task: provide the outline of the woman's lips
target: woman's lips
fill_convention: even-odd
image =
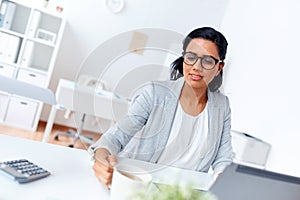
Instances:
[[[204,77],[200,75],[190,74],[189,74],[191,79],[195,81],[198,81],[202,79]]]

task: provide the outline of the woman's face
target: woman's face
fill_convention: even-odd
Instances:
[[[220,59],[218,52],[218,48],[217,45],[212,42],[211,41],[200,38],[194,38],[196,39],[192,39],[186,49],[186,52],[190,52],[195,54],[196,55],[201,58],[199,58],[193,66],[189,65],[184,62],[183,63],[183,73],[186,83],[194,89],[198,89],[203,88],[207,89],[208,85],[214,78],[214,77],[218,75],[224,66],[224,62],[218,63],[217,61],[215,67],[211,69],[204,69],[201,64],[201,59],[203,57],[211,56],[218,60]]]

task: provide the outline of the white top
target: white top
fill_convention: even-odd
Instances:
[[[200,114],[196,116],[192,116],[184,112],[182,108],[180,103],[178,103],[177,109],[169,138],[166,147],[158,161],[159,164],[170,165],[176,167],[193,170],[196,170],[199,164],[199,160],[201,160],[205,155],[208,149],[206,141],[208,130],[208,115],[206,107],[204,109]]]

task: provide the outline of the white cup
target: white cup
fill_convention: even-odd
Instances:
[[[152,180],[152,178],[151,174],[144,170],[140,168],[130,165],[121,164],[117,164],[114,168],[113,176],[112,180],[112,184],[110,188],[111,190],[110,196],[111,196],[110,200],[130,200],[135,198],[138,194],[139,193],[146,192]]]

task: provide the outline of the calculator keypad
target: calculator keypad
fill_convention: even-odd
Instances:
[[[15,160],[7,161],[0,163],[0,169],[14,177],[14,179],[21,183],[29,182],[38,179],[39,179],[47,176],[51,174],[46,170],[29,161],[26,159],[18,159],[20,160]]]

